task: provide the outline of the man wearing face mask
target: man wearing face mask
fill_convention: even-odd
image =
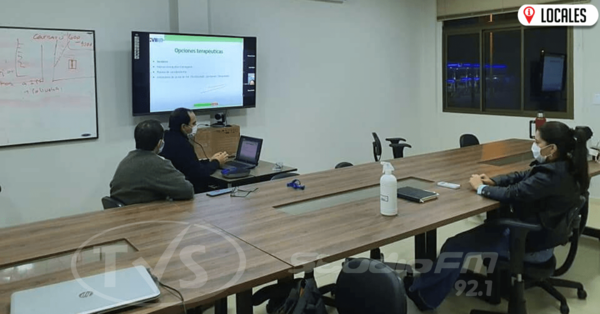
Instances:
[[[227,161],[228,155],[224,152],[217,153],[207,160],[199,160],[195,152],[192,142],[196,134],[198,127],[195,114],[191,110],[184,108],[179,108],[172,112],[169,121],[169,129],[165,134],[165,147],[160,155],[170,160],[177,169],[182,172],[185,176],[194,186],[195,193],[200,193],[208,191],[208,184],[210,180],[210,176],[222,165]]]
[[[172,166],[170,161],[158,156],[164,144],[164,129],[158,120],[148,120],[140,123],[136,126],[134,133],[136,145],[136,150],[131,151],[120,163],[110,184],[110,193],[111,197],[122,202],[127,205],[163,200],[169,198],[175,200],[185,200],[192,199],[194,195],[192,184],[186,180],[184,175]]]

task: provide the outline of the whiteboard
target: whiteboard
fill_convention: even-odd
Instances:
[[[0,27],[0,147],[40,143],[98,138],[95,54],[95,31],[12,28]]]

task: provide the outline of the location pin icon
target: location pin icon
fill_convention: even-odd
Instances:
[[[535,14],[535,10],[533,7],[529,6],[523,10],[524,15],[529,23],[531,23],[531,21],[533,18]]]

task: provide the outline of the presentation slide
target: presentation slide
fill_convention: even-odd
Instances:
[[[250,160],[256,159],[255,158],[256,154],[258,150],[258,145],[260,145],[256,142],[248,141],[244,141],[244,143],[243,143],[240,151],[240,155],[241,159]]]
[[[197,109],[242,107],[244,98],[243,92],[244,82],[244,39],[240,38],[210,37],[175,35],[150,35],[150,112],[168,111],[181,107]]]

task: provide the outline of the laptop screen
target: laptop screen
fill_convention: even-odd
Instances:
[[[262,144],[262,139],[253,138],[242,136],[241,135],[237,154],[236,159],[240,161],[256,165],[258,162],[260,155],[261,148]]]

